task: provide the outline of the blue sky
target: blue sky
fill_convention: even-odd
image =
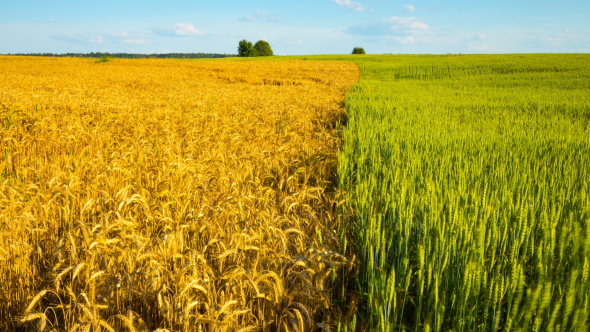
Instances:
[[[238,41],[245,38],[254,42],[261,39],[267,40],[277,55],[302,54],[347,54],[356,46],[363,46],[368,53],[494,53],[539,52],[590,52],[590,0],[550,1],[516,0],[480,0],[447,2],[424,0],[367,0],[231,1],[227,0],[207,1],[191,0],[145,1],[102,0],[14,1],[0,0],[0,53],[64,52],[125,52],[148,53],[183,52],[236,53]]]

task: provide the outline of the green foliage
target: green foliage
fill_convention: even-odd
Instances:
[[[355,47],[352,52],[352,54],[366,54],[364,48],[360,47]]]
[[[103,63],[108,62],[114,60],[114,58],[109,56],[104,56],[99,58],[94,61],[96,63]]]
[[[259,40],[254,46],[254,48],[257,52],[258,56],[272,56],[274,55],[270,45],[267,41],[261,40]]]
[[[253,57],[258,56],[258,54],[252,43],[244,39],[239,42],[238,51],[238,56],[241,57]]]
[[[269,56],[273,56],[273,52],[271,48],[269,43],[263,40],[259,40],[255,45],[245,39],[239,42],[238,51],[238,57],[246,57]]]
[[[429,56],[370,56],[356,61],[362,71],[362,81],[347,94],[348,123],[343,132],[344,146],[339,158],[339,186],[347,196],[340,214],[344,216],[345,231],[360,259],[359,294],[365,294],[360,308],[366,308],[371,331],[512,331],[588,331],[590,311],[590,132],[589,55],[495,55]]]

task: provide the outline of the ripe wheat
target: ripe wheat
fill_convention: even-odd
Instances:
[[[344,115],[343,102],[345,90],[358,80],[358,68],[353,64],[332,62],[189,62],[154,60],[116,60],[100,64],[79,59],[0,57],[0,149],[4,153],[0,167],[0,326],[1,330],[78,331],[301,331],[332,326],[338,313],[330,306],[331,286],[338,282],[337,267],[346,264],[335,229],[335,189],[329,186],[336,179],[336,154],[341,144],[336,127]]]

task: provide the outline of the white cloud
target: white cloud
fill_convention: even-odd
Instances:
[[[530,31],[525,35],[521,35],[518,44],[527,48],[539,50],[539,52],[546,52],[543,50],[548,50],[560,52],[564,52],[564,48],[572,51],[570,52],[587,52],[590,39],[590,34],[588,33],[565,29],[566,30],[541,30]]]
[[[342,8],[358,12],[362,12],[367,10],[367,6],[366,8],[363,4],[353,1],[349,0],[330,0],[334,3],[335,3]]]
[[[268,13],[260,10],[256,10],[252,15],[248,15],[241,18],[242,20],[247,21],[254,21],[258,19],[259,18],[265,18],[270,22],[281,22],[282,20],[279,16],[275,15],[271,15]]]
[[[46,21],[51,22],[55,22],[55,19],[49,19]]]
[[[118,33],[109,33],[110,36],[117,37],[133,37],[133,35],[129,33],[125,32],[122,32]]]
[[[422,22],[421,19],[414,17],[410,17],[404,18],[392,16],[392,17],[384,19],[387,22],[393,24],[390,28],[395,29],[420,30],[425,30],[431,28]]]
[[[145,44],[145,40],[141,39],[122,39],[121,42],[127,44]]]
[[[467,37],[463,39],[466,41],[482,41],[487,40],[487,36],[484,34],[479,34],[471,37]]]
[[[488,45],[483,43],[479,44],[470,44],[469,47],[470,50],[479,51],[484,51],[488,49]]]
[[[399,42],[405,44],[413,43],[416,42],[416,38],[413,36],[381,36],[383,37],[379,37],[379,39],[386,40],[391,40]]]
[[[53,37],[56,39],[64,41],[71,43],[82,44],[101,44],[105,43],[105,38],[100,35],[92,35],[81,33],[83,34],[63,34]]]
[[[403,5],[404,8],[406,12],[414,12],[416,9],[414,5]]]
[[[77,44],[106,45],[129,44],[134,44],[138,45],[147,43],[144,39],[138,38],[131,33],[123,32],[115,32],[117,33],[93,34],[87,34],[83,33],[77,34],[63,34],[53,37],[56,39],[68,42]]]
[[[109,33],[108,36],[113,38],[110,38],[110,43],[135,44],[145,44],[145,40],[143,39],[138,38],[133,34],[126,32],[120,32],[116,33]]]
[[[254,12],[254,15],[257,16],[264,17],[268,16],[268,13],[260,10],[258,10]]]
[[[191,36],[202,35],[203,33],[192,25],[187,23],[178,23],[171,27],[166,27],[154,28],[154,32],[160,36]]]
[[[477,34],[469,36],[463,38],[462,40],[470,43],[463,44],[464,48],[466,45],[470,51],[479,52],[488,51],[489,47],[487,42],[489,37],[484,34]]]
[[[394,16],[390,17],[365,22],[355,26],[350,27],[344,30],[346,33],[359,36],[367,41],[392,41],[404,44],[411,44],[421,42],[429,42],[428,36],[432,35],[436,29],[431,27],[423,22],[421,18],[411,17],[399,17]]]
[[[196,29],[193,25],[186,23],[178,23],[174,25],[174,30],[177,35],[184,36],[195,35],[199,35],[203,34],[202,32]]]
[[[91,43],[95,43],[100,44],[105,42],[105,38],[101,36],[90,36],[89,42]]]
[[[426,33],[434,29],[423,22],[421,18],[411,17],[399,17],[393,16],[391,17],[383,18],[366,22],[346,29],[343,31],[349,34],[360,36],[367,40],[387,40],[394,41],[406,44],[413,43],[420,41],[424,42],[428,40],[427,36],[432,33]]]

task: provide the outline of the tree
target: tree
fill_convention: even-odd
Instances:
[[[355,47],[352,52],[352,54],[366,54],[364,49],[361,47]]]
[[[267,41],[261,40],[260,40],[254,45],[254,49],[258,52],[258,56],[272,56],[274,55],[270,45]]]
[[[238,55],[241,57],[253,57],[258,55],[252,43],[245,39],[239,42],[238,51]]]

